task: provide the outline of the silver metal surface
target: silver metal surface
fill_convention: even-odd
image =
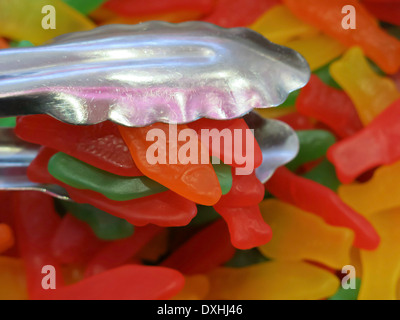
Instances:
[[[37,154],[39,146],[22,141],[14,135],[13,129],[9,128],[0,128],[0,190],[31,190],[43,192],[60,199],[65,200],[70,200],[65,189],[57,185],[41,184],[32,183],[26,176],[26,169]],[[251,112],[243,117],[250,128],[254,129],[254,135],[261,148],[263,159],[262,165],[256,169],[256,174],[260,181],[264,183],[268,180],[277,167],[285,164],[293,159],[298,152],[299,144],[297,136],[293,130],[287,125],[280,121],[271,119],[264,119],[255,112]]]
[[[54,197],[64,200],[70,200],[67,192],[62,187],[55,185],[34,183],[29,180],[26,174],[27,168],[31,162],[36,156],[40,146],[25,142],[16,137],[12,128],[0,128],[0,190],[5,191],[26,191],[28,190],[44,192]]]
[[[255,137],[261,149],[263,157],[262,164],[256,170],[256,177],[263,183],[267,182],[277,168],[289,162],[295,158],[299,149],[299,141],[297,136],[293,129],[288,125],[278,120],[270,119],[266,119],[262,117],[255,112],[251,112],[243,117],[250,128],[254,130]]]
[[[37,47],[0,50],[0,117],[31,114],[49,114],[62,121],[74,124],[94,124],[108,119],[119,124],[130,126],[145,126],[155,122],[186,123],[204,117],[214,119],[230,119],[242,116],[254,108],[277,106],[284,102],[289,93],[302,87],[309,81],[310,69],[304,58],[294,50],[272,43],[259,34],[247,28],[226,29],[208,23],[196,21],[177,24],[153,21],[135,25],[107,25],[88,31],[68,34],[55,38],[52,43]]]

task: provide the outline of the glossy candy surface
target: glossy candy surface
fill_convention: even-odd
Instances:
[[[3,256],[0,256],[0,300],[24,300],[28,299],[26,284],[26,276],[22,260],[20,259]]]
[[[400,5],[398,1],[394,0],[385,2],[367,1],[363,1],[362,3],[367,9],[371,13],[380,20],[399,26],[400,24]]]
[[[270,227],[262,218],[258,205],[245,207],[226,207],[217,204],[214,208],[223,218],[226,222],[228,226],[233,246],[239,249],[250,249],[268,242],[272,236],[272,232]]]
[[[162,300],[169,299],[179,292],[184,287],[184,278],[180,273],[174,270],[161,267],[156,267],[132,265],[126,265],[121,267],[106,271],[83,280],[77,283],[48,292],[40,297],[45,299],[54,300],[155,300],[157,299]],[[128,287],[126,283],[132,284]]]
[[[258,300],[267,299],[290,299],[319,299],[334,294],[339,285],[339,281],[334,275],[327,271],[303,262],[265,262],[253,266],[242,268],[219,268],[209,274],[211,284],[208,299],[254,299]]]
[[[217,0],[214,9],[204,20],[205,21],[219,25],[223,27],[245,27],[251,24],[265,12],[272,8],[276,5],[280,3],[280,0],[255,0],[251,1],[245,0],[238,0],[234,1],[228,0]]]
[[[177,13],[178,12],[196,12],[200,17],[213,9],[215,0],[202,0],[198,1],[184,0],[176,0],[162,1],[152,0],[145,2],[138,0],[133,0],[129,1],[123,0],[110,0],[105,3],[103,7],[119,15],[124,17],[145,16],[149,14],[153,14],[169,12]]]
[[[306,178],[317,182],[324,186],[336,191],[341,184],[336,174],[334,165],[326,159],[323,159],[320,163],[310,170],[302,176]]]
[[[0,49],[4,49],[9,47],[8,42],[2,38],[0,38]]]
[[[379,28],[371,14],[357,1],[353,0],[331,0],[327,1],[315,0],[284,0],[284,2],[293,13],[301,19],[318,28],[325,33],[333,37],[347,46],[359,46],[365,51],[366,55],[379,65],[385,72],[392,74],[397,72],[400,67],[400,43],[396,38],[392,37]],[[347,5],[352,5],[356,11],[357,27],[354,29],[346,29],[342,27],[342,21],[344,17],[341,9]]]
[[[130,237],[109,243],[105,245],[93,255],[90,258],[86,266],[84,276],[89,277],[120,266],[127,263],[130,259],[136,255],[156,236],[164,230],[156,226],[150,225],[148,226],[136,228],[136,232],[132,235]]]
[[[344,52],[346,48],[341,43],[330,37],[324,34],[317,34],[315,36],[303,39],[297,39],[289,42],[285,44],[287,46],[297,51],[305,57],[308,62],[310,66],[311,71],[317,70],[318,68],[322,67],[333,60],[337,58]]]
[[[391,164],[400,160],[400,150],[397,142],[399,138],[398,121],[400,114],[400,98],[381,113],[367,126],[356,134],[333,145],[328,152],[328,158],[335,166],[338,177],[342,182],[347,183],[351,182],[357,177],[363,173],[380,165]]]
[[[89,226],[84,222],[79,220],[72,215],[66,214],[62,219],[60,224],[56,230],[50,245],[52,254],[60,264],[73,264],[84,263],[98,250],[105,244],[97,238]]]
[[[333,227],[328,225],[320,218],[290,205],[275,199],[268,199],[261,203],[260,208],[264,219],[271,227],[273,234],[272,240],[260,247],[260,251],[268,257],[281,261],[295,261],[308,260],[320,262],[337,270],[350,263],[350,249],[352,245],[354,234],[349,229]]]
[[[82,27],[81,21],[101,25],[158,20],[177,22],[199,19],[228,27],[246,26],[259,31],[269,39],[299,51],[311,67],[313,74],[308,85],[291,93],[281,107],[259,110],[264,117],[276,117],[296,130],[300,139],[299,155],[287,167],[280,168],[264,186],[258,173],[295,149],[274,143],[284,141],[282,127],[253,135],[234,135],[235,131],[257,127],[249,115],[232,120],[198,119],[196,113],[214,112],[213,117],[233,117],[232,110],[241,112],[260,98],[251,93],[267,93],[269,101],[284,101],[289,89],[281,84],[292,83],[293,63],[277,77],[282,68],[281,63],[267,63],[282,58],[250,31],[209,28],[200,32],[180,30],[180,26],[157,24],[161,28],[176,30],[175,35],[192,36],[184,46],[159,42],[170,31],[161,29],[162,38],[154,28],[141,39],[142,48],[125,41],[114,41],[123,31],[114,25],[101,30],[120,30],[103,41],[117,46],[110,50],[99,49],[99,39],[105,32],[94,31],[77,42],[75,36],[63,36],[56,45],[35,48],[25,39],[38,43],[59,30],[37,30],[29,24],[44,17],[37,8],[41,1],[29,3],[24,6],[8,6],[0,15],[6,40],[0,39],[0,48],[23,48],[21,63],[28,62],[27,55],[36,56],[34,65],[23,66],[24,81],[43,78],[37,69],[50,62],[56,70],[51,75],[71,84],[71,61],[64,61],[63,52],[80,68],[72,87],[52,87],[48,90],[67,96],[69,105],[78,97],[102,108],[110,101],[130,104],[140,102],[144,106],[153,102],[159,112],[145,116],[138,114],[139,121],[151,124],[155,118],[162,122],[177,119],[186,113],[196,121],[178,127],[177,137],[183,128],[195,130],[199,142],[202,129],[219,129],[232,136],[233,150],[226,149],[226,141],[208,145],[202,140],[207,156],[219,157],[223,163],[210,165],[198,175],[190,173],[194,165],[187,164],[175,171],[164,170],[162,165],[146,166],[146,148],[160,140],[145,141],[149,130],[141,127],[136,135],[122,136],[117,125],[110,121],[88,126],[69,125],[46,115],[19,116],[16,132],[23,139],[43,146],[27,171],[31,181],[60,185],[67,190],[74,202],[56,200],[31,192],[0,192],[0,299],[307,299],[340,300],[399,298],[399,186],[398,125],[399,73],[393,71],[399,56],[396,26],[381,21],[397,22],[394,0],[283,0],[195,0],[150,1],[126,0],[55,1],[58,28],[63,33]],[[118,81],[134,81],[154,88],[128,90],[109,81],[101,87],[88,85],[85,78],[102,79],[88,60],[107,66],[117,58],[114,71],[132,62],[138,63],[128,72],[118,73]],[[177,88],[164,81],[190,69],[190,78],[201,66],[209,66],[216,82],[203,87],[181,78],[175,82],[185,88]],[[357,30],[341,30],[343,4],[355,4]],[[42,264],[55,265],[57,290],[42,290]],[[119,183],[127,181],[152,181],[165,191],[156,194],[136,193],[138,185]],[[187,137],[174,146],[173,137],[163,124],[155,123],[153,128],[161,129],[172,148],[165,149],[167,160],[188,141]],[[355,288],[346,290],[340,284],[343,265],[355,266]],[[252,149],[256,174],[240,175],[236,169],[244,168],[243,153]],[[225,36],[209,37],[211,31],[244,38],[227,52],[222,50]],[[15,99],[14,109],[26,103],[40,111],[49,100],[35,101],[30,95],[27,100]],[[261,73],[261,60],[270,73],[254,92],[252,77]],[[177,73],[162,69],[153,79],[150,66],[161,66],[167,61],[169,63],[180,68]],[[0,168],[4,174],[3,161],[10,152],[4,144],[0,149]],[[170,172],[185,173],[189,171],[187,183],[180,183]],[[97,118],[80,108],[78,121]],[[16,62],[16,51],[2,51],[0,55]],[[0,125],[14,126],[15,118],[1,118]],[[12,19],[28,14],[32,16],[16,25]],[[215,92],[226,87],[230,100]],[[241,68],[240,78],[229,72],[237,66]],[[57,97],[51,96],[50,101],[65,110]],[[268,51],[267,56],[253,63],[258,53]],[[0,87],[4,82],[17,84],[16,78],[1,79]],[[229,69],[223,66],[225,57],[231,57]],[[131,121],[124,115],[116,121],[124,123]],[[141,198],[126,201],[126,194]],[[57,54],[45,58],[49,50],[55,50]],[[3,71],[12,67],[5,61]],[[277,123],[267,119],[267,126]],[[2,105],[11,106],[9,99]]]
[[[315,182],[295,175],[285,168],[279,168],[274,175],[266,184],[266,189],[278,198],[293,205],[305,211],[321,216],[328,224],[350,228],[354,231],[355,235],[354,246],[369,250],[374,250],[379,244],[379,236],[370,223],[362,216],[347,205],[331,190]]]
[[[142,226],[151,223],[163,226],[179,226],[187,225],[196,214],[196,204],[170,191],[168,191],[155,195],[128,201],[115,201],[108,199],[100,194],[89,190],[80,190],[70,187],[55,179],[48,173],[47,169],[49,161],[56,151],[44,148],[40,151],[38,157],[33,161],[28,169],[28,175],[32,181],[58,184],[66,188],[69,194],[73,200],[79,203],[89,204],[99,209],[126,220],[134,225]]]
[[[257,178],[253,172],[251,175],[238,175],[234,173],[234,168],[232,168],[232,179],[233,177],[232,187],[229,192],[221,197],[217,204],[222,206],[229,207],[244,207],[251,206],[259,204],[262,200],[264,196],[264,187],[260,181]]]
[[[108,213],[98,209],[92,206],[83,204],[79,204],[72,202],[64,202],[62,205],[67,211],[78,219],[84,221],[91,227],[93,231],[99,239],[108,240],[115,240],[128,237],[132,235],[134,231],[134,226],[125,220],[112,215]]]
[[[397,283],[400,276],[400,266],[399,262],[400,254],[399,246],[400,240],[398,230],[400,223],[399,208],[388,210],[389,211],[378,212],[369,218],[381,236],[381,244],[377,250],[370,252],[361,250],[361,258],[363,271],[362,282],[358,298],[361,300],[396,300]]]
[[[56,153],[50,160],[48,164],[48,169],[50,174],[57,179],[75,188],[92,190],[100,193],[112,200],[121,201],[130,200],[143,197],[165,191],[168,189],[144,176],[136,177],[125,177],[114,175],[91,166],[64,153]]]
[[[173,300],[200,300],[205,299],[209,291],[210,287],[209,281],[207,277],[203,275],[196,275],[192,276],[185,276],[185,286],[180,293],[173,297]]]
[[[221,218],[206,227],[191,237],[168,257],[162,262],[163,266],[171,267],[175,269],[179,270],[185,274],[192,274],[205,273],[210,271],[229,260],[233,257],[235,250],[230,241],[228,229],[225,223]]]
[[[74,8],[83,14],[86,15],[88,14],[103,4],[107,0],[87,0],[83,1],[77,0],[63,0],[65,3]]]
[[[289,125],[295,130],[302,130],[313,129],[314,125],[311,119],[308,117],[304,115],[297,112],[293,112],[286,115],[276,118],[279,120]]]
[[[400,193],[397,185],[400,174],[400,162],[396,162],[396,163],[379,167],[374,173],[371,179],[366,182],[343,185],[338,190],[339,195],[343,201],[356,210],[366,216],[384,210],[398,207],[400,203],[398,194]]]
[[[29,40],[37,46],[55,37],[66,33],[89,30],[95,27],[95,24],[89,19],[70,7],[61,0],[52,0],[51,4],[55,10],[56,14],[56,28],[50,29],[44,29],[42,26],[42,21],[45,15],[42,13],[42,9],[46,15],[55,11],[48,8],[49,1],[45,0],[37,0],[33,1],[27,0],[0,0],[0,21],[2,22],[0,34],[5,37],[16,40]],[[48,23],[47,18],[44,22]],[[14,21],[18,21],[17,25]]]
[[[14,237],[13,232],[9,225],[8,225],[4,223],[0,223],[0,253],[1,253],[12,247],[14,244]]]
[[[296,132],[299,139],[300,147],[299,152],[295,159],[294,159],[285,166],[293,171],[303,164],[312,161],[316,160],[325,155],[329,147],[334,144],[336,139],[330,132],[323,130],[300,130]]]
[[[251,25],[252,29],[260,33],[271,41],[277,43],[284,45],[292,40],[300,38],[306,38],[318,34],[318,30],[310,25],[303,22],[293,15],[287,7],[282,5],[276,5],[259,18],[255,23]]]
[[[356,278],[356,284],[354,290],[353,288],[345,289],[341,287],[338,290],[333,296],[328,299],[329,300],[357,300],[361,284],[361,282],[360,278]]]
[[[122,136],[131,152],[132,158],[140,170],[148,177],[188,199],[200,204],[207,205],[213,205],[218,201],[222,194],[221,188],[214,170],[211,164],[203,164],[204,159],[208,159],[208,152],[198,140],[198,136],[189,136],[190,142],[195,141],[189,145],[195,147],[189,150],[191,158],[187,158],[187,149],[185,149],[185,144],[178,136],[184,136],[187,126],[183,125],[179,125],[173,130],[166,124],[158,123],[147,127],[139,128],[118,127]],[[154,128],[158,136],[156,141],[156,136],[151,133]],[[148,139],[148,135],[152,135],[150,140]],[[194,161],[188,162],[192,157]],[[187,165],[182,162],[187,160]]]
[[[392,103],[400,97],[400,93],[397,89],[393,81],[387,77],[379,76],[369,65],[360,48],[354,47],[346,52],[343,57],[331,65],[330,70],[332,76],[341,86],[345,90],[352,100],[357,110],[359,116],[364,125],[370,123],[375,117]]]
[[[363,127],[353,103],[347,95],[343,91],[330,87],[320,80],[316,75],[312,75],[309,83],[304,87],[296,101],[296,108],[300,113],[317,119],[325,124],[341,137],[351,136]]]
[[[43,266],[52,265],[56,273],[56,282],[60,287],[63,283],[62,275],[60,270],[61,266],[57,260],[53,255],[51,248],[51,241],[61,221],[60,217],[55,212],[52,204],[52,200],[49,196],[36,192],[19,192],[14,194],[14,213],[19,249],[22,257],[26,266],[27,288],[30,299],[37,299],[46,292],[42,286],[42,278],[43,280],[42,270]]]
[[[240,118],[239,119],[220,121],[221,120],[201,119],[187,124],[188,127],[196,131],[197,134],[204,146],[208,148],[210,156],[218,158],[224,163],[236,167],[242,167],[246,165],[243,154],[251,156],[250,160],[253,167],[256,168],[260,166],[263,159],[262,152],[259,145],[254,136],[254,132],[249,132],[250,128],[244,119]],[[216,140],[214,137],[220,138]],[[213,134],[215,131],[217,134]]]
[[[116,125],[108,121],[100,124],[89,126],[78,126],[66,124],[46,115],[34,115],[19,117],[17,122],[16,133],[21,139],[37,144],[58,150],[93,166],[117,175],[126,176],[139,176],[143,175],[135,165]],[[67,135],[68,139],[63,138]]]

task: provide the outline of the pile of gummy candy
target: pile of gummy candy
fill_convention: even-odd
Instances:
[[[254,175],[238,176],[233,169],[240,164],[166,166],[148,165],[143,154],[149,145],[145,138],[148,128],[126,128],[107,122],[90,126],[75,126],[63,123],[44,114],[0,119],[1,126],[16,126],[15,132],[21,139],[43,146],[28,170],[28,177],[35,182],[59,184],[67,190],[73,202],[57,200],[38,192],[0,192],[0,299],[377,299],[400,299],[400,150],[397,146],[400,128],[400,0],[146,0],[0,0],[0,48],[40,45],[54,37],[66,33],[91,29],[99,25],[119,23],[132,24],[150,20],[174,22],[202,20],[226,27],[248,27],[260,33],[273,42],[295,49],[305,57],[313,74],[307,86],[291,94],[282,106],[258,111],[263,117],[280,119],[296,130],[300,143],[300,152],[294,160],[278,170],[264,186]],[[243,119],[221,121],[202,119],[177,128],[217,128],[230,130],[248,128]],[[41,28],[42,6],[53,4],[57,11],[57,28],[52,31]],[[352,5],[356,15],[356,29],[344,29],[342,7]],[[43,266],[54,266],[56,289],[43,289]],[[355,285],[348,289],[341,285],[343,266],[354,266]],[[255,140],[255,164],[261,164],[262,153]],[[196,169],[196,176],[188,182],[178,178]],[[154,124],[167,133],[166,125]]]

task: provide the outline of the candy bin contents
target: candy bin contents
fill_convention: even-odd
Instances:
[[[31,50],[67,33],[91,30],[117,24],[131,25],[155,20],[176,23],[196,20],[226,28],[246,27],[253,30],[250,37],[262,47],[258,33],[272,42],[299,52],[308,63],[312,74],[306,86],[298,85],[297,90],[285,85],[297,76],[296,71],[281,77],[279,68],[267,67],[271,80],[257,91],[247,87],[246,101],[262,118],[280,120],[295,130],[299,149],[294,159],[269,172],[268,179],[261,181],[258,174],[266,155],[256,131],[251,131],[244,112],[231,116],[220,108],[224,101],[212,87],[202,89],[207,101],[174,92],[160,81],[149,113],[165,121],[154,122],[137,118],[146,125],[125,126],[123,114],[119,122],[101,121],[88,125],[69,124],[39,111],[0,118],[0,163],[8,164],[1,151],[3,138],[12,126],[14,137],[38,147],[25,173],[33,184],[61,186],[67,196],[58,198],[37,190],[5,188],[0,181],[0,299],[33,300],[147,300],[314,299],[319,300],[400,299],[400,150],[397,146],[400,132],[400,1],[357,0],[85,0],[0,0],[0,78],[19,83],[1,70],[6,68],[1,53],[12,49]],[[208,117],[197,117],[171,125],[172,106],[163,100],[168,95],[195,104],[194,111],[203,111],[211,99],[216,105]],[[218,130],[230,136],[230,142],[208,144],[202,135],[204,130]],[[258,92],[269,92],[272,102],[286,97],[283,88],[290,93],[286,100],[260,109]],[[228,79],[220,72],[218,81],[244,87],[241,78]],[[134,71],[128,71],[145,84],[152,75]],[[80,71],[66,61],[64,77]],[[149,39],[146,56],[160,55]],[[245,152],[251,152],[254,167],[247,170]],[[124,49],[106,59],[124,60]],[[89,74],[96,65],[87,58],[85,69]],[[16,168],[0,169],[0,180]],[[43,77],[53,67],[50,61],[43,72],[34,76]],[[198,48],[212,60],[213,49]],[[249,61],[243,61],[249,74],[255,71]],[[245,38],[239,29],[228,29],[235,36]],[[81,95],[96,94],[96,88],[90,88]],[[182,87],[188,77],[180,73]],[[181,54],[194,56],[197,52],[185,52]],[[294,71],[298,62],[290,60]],[[283,83],[275,89],[279,77]],[[141,94],[139,89],[129,94]],[[110,106],[110,114],[117,111]]]

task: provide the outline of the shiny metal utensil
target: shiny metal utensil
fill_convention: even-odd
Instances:
[[[290,126],[278,120],[270,119],[265,119],[253,111],[243,117],[250,129],[254,129],[254,135],[261,149],[263,157],[262,164],[255,170],[257,178],[263,183],[267,182],[277,168],[289,162],[295,158],[299,150],[299,143],[298,136]]]
[[[214,119],[230,119],[242,116],[255,108],[264,108],[279,105],[284,102],[289,93],[302,87],[309,81],[310,69],[304,58],[294,50],[272,43],[259,34],[247,28],[226,29],[208,23],[196,21],[176,24],[154,21],[133,25],[107,25],[88,31],[68,34],[57,37],[51,43],[37,47],[0,50],[0,117],[33,114],[49,114],[62,121],[73,124],[93,124],[108,120],[127,126],[145,126],[155,122],[186,123],[203,117]]]
[[[57,185],[41,184],[37,184],[30,182],[26,175],[26,171],[31,161],[35,158],[40,146],[25,142],[16,137],[11,128],[0,128],[0,190],[31,190],[43,192],[60,199],[65,200],[70,200],[65,189]],[[272,174],[276,168],[290,161],[296,156],[298,149],[298,141],[297,136],[293,130],[287,125],[277,120],[264,119],[255,112],[252,112],[244,117],[244,118],[250,128],[254,129],[255,137],[261,148],[263,156],[263,161],[261,166],[256,169],[256,174],[260,181],[266,182]]]
[[[62,187],[55,185],[34,183],[29,180],[26,174],[27,168],[31,162],[36,156],[40,146],[25,142],[16,137],[12,128],[0,128],[0,190],[5,191],[28,191],[28,190],[44,192],[54,197],[64,200],[69,200],[68,193]]]

